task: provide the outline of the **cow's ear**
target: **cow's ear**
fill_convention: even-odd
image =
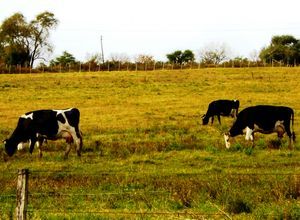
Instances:
[[[5,145],[7,141],[7,140],[8,139],[6,139],[2,141]]]

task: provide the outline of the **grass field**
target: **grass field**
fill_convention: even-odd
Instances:
[[[234,120],[222,117],[222,125],[218,124],[203,126],[200,117],[206,112],[209,102],[218,99],[240,99],[240,110],[250,106],[260,104],[285,105],[295,109],[295,132],[300,136],[300,68],[255,68],[221,69],[184,70],[143,72],[111,72],[15,75],[0,75],[0,138],[5,139],[11,134],[16,125],[19,116],[28,111],[39,109],[56,109],[76,107],[81,111],[81,128],[83,135],[84,146],[82,158],[77,158],[75,150],[71,151],[68,160],[62,159],[66,145],[64,141],[48,142],[45,148],[43,159],[39,159],[37,149],[31,156],[26,149],[19,152],[6,162],[0,160],[0,219],[14,219],[14,213],[17,170],[23,168],[30,169],[28,219],[184,219],[188,218],[201,219],[300,219],[300,142],[296,142],[294,151],[287,150],[288,141],[286,136],[281,146],[274,145],[276,135],[256,135],[256,146],[253,150],[243,136],[236,137],[231,149],[226,150],[222,134],[228,131]]]

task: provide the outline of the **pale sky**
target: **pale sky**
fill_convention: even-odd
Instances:
[[[299,12],[300,0],[178,0],[73,0],[0,0],[0,22],[19,11],[30,21],[38,14],[47,10],[54,13],[59,22],[58,27],[51,32],[51,41],[54,46],[54,52],[48,59],[60,56],[64,50],[74,55],[77,60],[85,61],[89,54],[99,53],[101,49],[100,44],[100,36],[103,36],[104,55],[106,60],[113,54],[126,53],[132,60],[139,54],[153,55],[156,60],[166,60],[166,54],[179,50],[191,49],[197,57],[200,50],[210,44],[224,44],[231,50],[232,56],[239,56],[250,57],[250,54],[269,44],[273,35],[291,34],[299,40],[300,36],[300,19]]]

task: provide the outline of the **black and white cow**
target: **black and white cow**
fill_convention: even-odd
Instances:
[[[80,111],[76,108],[69,108],[71,109],[57,110],[42,110],[32,111],[25,114],[20,117],[16,128],[10,137],[4,141],[5,145],[5,151],[10,157],[16,152],[17,148],[21,148],[24,143],[29,142],[30,146],[30,153],[32,153],[34,148],[35,144],[37,144],[39,151],[39,156],[42,157],[42,145],[45,140],[50,140],[65,139],[69,144],[65,152],[65,157],[68,157],[71,147],[71,143],[75,143],[78,157],[81,155],[82,141],[82,137],[79,129]]]
[[[289,148],[293,148],[293,142],[296,138],[295,134],[291,129],[291,121],[292,123],[292,129],[293,131],[294,117],[294,111],[289,107],[281,106],[260,105],[254,106],[243,109],[238,115],[236,120],[231,128],[228,133],[224,134],[225,143],[227,148],[231,147],[229,141],[230,137],[234,137],[241,134],[246,133],[245,140],[252,140],[252,146],[254,146],[254,133],[257,132],[268,134],[276,132],[279,138],[282,138],[284,133],[286,132],[289,138]]]
[[[220,116],[230,116],[236,118],[237,114],[238,114],[239,104],[239,100],[218,100],[214,101],[209,104],[207,112],[202,117],[202,119],[203,125],[207,125],[209,121],[210,117],[211,118],[211,122],[213,125],[214,117],[214,116],[218,116],[217,117],[220,125],[221,123]]]

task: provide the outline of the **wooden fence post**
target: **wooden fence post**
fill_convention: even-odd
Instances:
[[[27,209],[28,197],[28,180],[29,170],[27,169],[21,169],[23,170],[18,170],[17,190],[17,200],[16,215],[16,219],[21,220],[26,220]]]

